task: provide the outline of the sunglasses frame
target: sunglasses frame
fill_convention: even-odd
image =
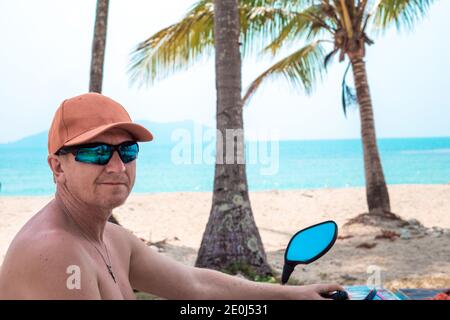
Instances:
[[[94,164],[101,165],[107,165],[117,150],[119,156],[121,160],[124,164],[131,162],[137,159],[137,156],[139,152],[139,144],[135,141],[126,141],[116,145],[100,142],[92,142],[92,143],[76,145],[72,146],[68,146],[60,148],[55,154],[56,155],[72,154],[75,156],[75,160],[82,163]],[[110,149],[111,147],[111,152],[109,158],[106,163],[102,164],[82,161],[76,158],[80,149],[97,147],[103,145],[108,146]],[[124,145],[129,146],[136,144],[137,148],[136,158],[126,163],[122,158],[122,156],[119,148]]]

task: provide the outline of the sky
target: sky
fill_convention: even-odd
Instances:
[[[88,90],[90,61],[96,0],[0,0],[0,38],[2,42],[0,53],[1,78],[0,83],[0,143],[10,142],[48,129],[56,109],[64,99],[84,93]],[[427,17],[410,32],[398,32],[394,29],[375,38],[375,44],[368,48],[366,58],[369,83],[373,101],[378,138],[450,136],[450,58],[449,18],[450,0],[439,0],[431,9]],[[131,51],[139,43],[161,29],[179,20],[195,0],[173,0],[157,1],[139,0],[127,1],[111,0],[110,5],[103,89],[103,93],[123,104],[133,120],[147,120],[155,122],[173,122],[191,120],[210,126],[215,126],[215,81],[213,57],[187,71],[178,73],[148,88],[131,85],[127,71]],[[359,115],[357,109],[351,110],[345,119],[341,106],[340,87],[346,64],[335,62],[324,79],[310,97],[281,80],[266,82],[243,111],[246,132],[257,137],[270,135],[283,139],[347,139],[360,137]],[[270,58],[259,56],[243,60],[243,88],[275,61]]]

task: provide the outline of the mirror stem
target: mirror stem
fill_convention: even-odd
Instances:
[[[290,276],[294,270],[295,267],[296,266],[288,263],[285,263],[283,267],[281,282],[282,285],[286,284],[288,281]]]

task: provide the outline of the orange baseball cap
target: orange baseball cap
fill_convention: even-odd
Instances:
[[[149,141],[153,140],[153,135],[144,127],[138,124],[133,123],[129,115],[122,105],[115,101],[101,94],[95,93],[87,93],[63,101],[56,111],[48,135],[48,150],[49,154],[55,154],[61,147],[75,145],[84,143],[98,135],[112,128],[120,128],[130,133],[136,141]]]

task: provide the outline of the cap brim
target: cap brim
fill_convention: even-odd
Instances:
[[[106,131],[113,128],[119,128],[124,130],[130,133],[136,141],[144,142],[153,140],[153,136],[151,132],[144,127],[140,125],[135,123],[125,122],[119,122],[101,126],[91,130],[85,132],[80,135],[69,140],[64,143],[64,146],[69,146],[81,144],[85,143]]]

